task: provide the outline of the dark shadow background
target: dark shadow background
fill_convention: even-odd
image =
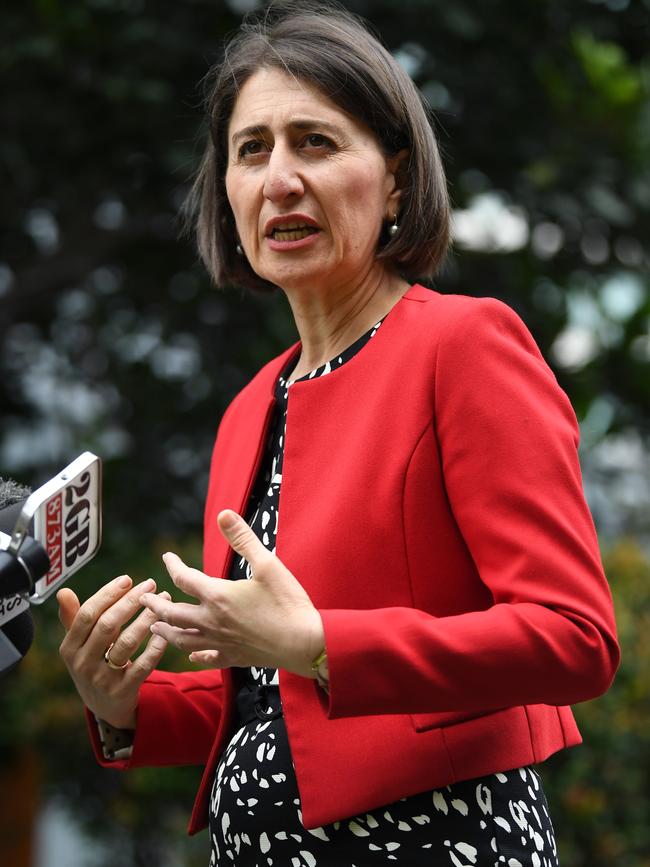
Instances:
[[[38,486],[86,448],[105,461],[105,541],[99,557],[70,585],[85,598],[116,573],[164,580],[159,555],[171,546],[199,565],[202,508],[210,452],[219,418],[230,400],[261,366],[298,337],[284,296],[214,290],[188,241],[179,241],[177,215],[204,142],[198,83],[251,3],[207,0],[32,0],[3,9],[1,181],[0,294],[0,474]],[[421,88],[435,113],[456,219],[456,246],[435,286],[439,291],[499,297],[520,313],[571,399],[581,424],[584,479],[616,600],[625,655],[618,681],[607,697],[576,708],[587,745],[554,758],[543,769],[565,867],[650,866],[649,702],[650,548],[650,294],[650,1],[470,0],[356,0],[345,5],[366,16]],[[36,612],[38,641],[18,671],[0,685],[0,816],[0,863],[48,867],[39,813],[54,803],[71,815],[101,849],[80,864],[199,866],[207,862],[208,840],[182,838],[200,769],[114,773],[96,768],[86,741],[82,714],[57,653],[62,633],[53,603]],[[33,828],[41,829],[40,856],[32,851]],[[166,668],[184,664],[169,653]]]

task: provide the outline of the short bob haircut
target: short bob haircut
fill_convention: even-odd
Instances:
[[[196,177],[182,209],[186,233],[195,234],[199,254],[217,287],[238,286],[270,292],[278,287],[254,273],[247,260],[236,252],[238,241],[234,218],[226,195],[225,178],[228,162],[228,126],[240,88],[258,69],[275,68],[316,87],[339,107],[371,128],[387,157],[405,148],[409,151],[408,164],[398,171],[397,181],[402,190],[397,232],[391,238],[385,224],[380,231],[376,258],[387,263],[405,278],[413,281],[431,278],[443,263],[449,243],[449,202],[444,170],[426,106],[411,79],[369,29],[362,20],[334,2],[292,1],[272,2],[264,11],[249,14],[226,47],[223,60],[210,69],[205,79],[205,103],[210,136]]]

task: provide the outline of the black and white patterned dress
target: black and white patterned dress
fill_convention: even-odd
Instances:
[[[485,776],[401,799],[366,813],[307,831],[301,823],[300,800],[284,720],[281,716],[240,723],[226,748],[216,770],[209,803],[210,867],[274,867],[362,867],[387,864],[477,867],[559,867],[553,830],[539,776],[532,766]],[[383,318],[336,358],[297,380],[286,380],[291,368],[285,369],[275,385],[276,408],[262,465],[247,509],[246,520],[267,548],[275,553],[288,391],[292,383],[325,375],[345,363],[369,341],[381,325]],[[276,668],[235,669],[240,684],[252,691],[264,684],[275,696],[279,682]],[[251,578],[250,566],[244,558],[235,556],[229,578],[233,580]]]

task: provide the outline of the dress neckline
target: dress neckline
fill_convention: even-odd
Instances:
[[[343,364],[358,351],[360,350],[367,341],[381,325],[388,314],[388,312],[358,338],[326,362],[320,365],[303,375],[297,378],[287,379],[286,376],[294,365],[292,358],[280,376],[288,387],[296,382],[300,382],[318,377],[322,375],[326,369],[332,368],[336,363],[337,367]]]

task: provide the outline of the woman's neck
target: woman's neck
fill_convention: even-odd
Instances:
[[[359,338],[374,324],[389,312],[409,288],[409,284],[397,275],[384,272],[380,280],[366,283],[354,288],[345,287],[337,291],[319,293],[302,290],[284,290],[291,306],[301,343],[301,353],[289,379],[295,379],[305,375],[335,357]]]

